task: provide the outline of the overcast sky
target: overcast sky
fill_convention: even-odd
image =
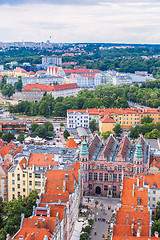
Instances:
[[[160,0],[38,0],[0,0],[0,41],[46,41],[51,35],[51,42],[108,42],[141,43],[160,43]]]

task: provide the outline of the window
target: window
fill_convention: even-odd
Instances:
[[[15,191],[15,188],[12,188],[12,191]]]
[[[98,166],[97,164],[96,169],[99,170],[99,165]]]
[[[155,199],[157,198],[153,197],[153,201],[157,200]]]
[[[17,184],[17,188],[20,188],[20,184]]]
[[[31,186],[32,185],[32,181],[29,181],[29,185]]]
[[[114,170],[117,171],[117,166],[116,167],[115,165]]]
[[[123,165],[123,171],[125,171],[125,167]]]
[[[122,174],[119,174],[119,179],[118,179],[120,183],[122,180]]]
[[[32,173],[29,173],[29,177],[31,178],[32,177]]]
[[[36,178],[41,178],[41,174],[37,174],[36,172],[35,177]]]
[[[116,192],[117,190],[117,186],[113,186],[113,192]]]
[[[108,173],[105,173],[104,177],[104,181],[108,181]]]
[[[156,191],[153,191],[153,194],[156,194]]]
[[[100,170],[103,170],[104,168],[104,164],[100,164]]]
[[[107,166],[105,166],[105,170],[107,171]]]
[[[30,192],[33,190],[30,188],[29,191]]]
[[[108,185],[104,185],[104,191],[107,191],[108,189]]]
[[[15,199],[15,194],[13,194],[12,197],[12,199]]]
[[[92,180],[92,172],[89,172],[89,180]]]
[[[14,177],[14,173],[12,173],[12,177]]]
[[[20,196],[20,192],[18,192],[18,196]]]
[[[103,181],[103,173],[99,173],[99,181]]]
[[[117,182],[117,174],[113,174],[113,182]]]
[[[41,182],[37,181],[35,181],[35,186],[41,186]]]
[[[25,185],[25,181],[23,181],[23,187]]]
[[[122,171],[122,165],[118,165],[118,171]]]
[[[23,177],[25,177],[25,174],[23,174]]]
[[[92,184],[89,184],[88,187],[90,189],[92,189]]]
[[[25,198],[25,195],[23,195],[23,198]]]
[[[25,192],[25,188],[23,188],[23,192]]]
[[[15,181],[13,179],[12,182],[13,186],[15,183]]]
[[[85,174],[85,182],[87,182],[87,174]]]
[[[98,174],[96,173],[94,173],[94,180],[97,180],[98,176]]]
[[[17,174],[17,180],[20,181],[20,174]]]

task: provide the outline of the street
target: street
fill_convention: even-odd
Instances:
[[[108,225],[109,227],[108,221],[106,224],[106,220],[109,221],[113,213],[112,210],[116,210],[114,209],[116,208],[118,203],[120,203],[120,199],[115,198],[97,197],[92,196],[94,197],[89,196],[89,198],[91,201],[92,202],[88,203],[88,197],[84,197],[83,202],[84,205],[86,205],[95,212],[95,219],[98,221],[94,221],[91,233],[90,234],[91,238],[89,239],[93,240],[97,240],[104,239],[102,235],[103,235],[103,233],[106,238],[108,235]],[[96,209],[95,206],[95,201],[98,201],[99,203]],[[103,205],[103,210],[102,212],[101,202]],[[100,219],[105,219],[105,223],[101,220]],[[110,208],[112,209],[108,210],[108,206],[112,207]],[[104,212],[105,210],[106,214]],[[95,234],[96,231],[96,236]],[[99,221],[98,220],[99,217]]]

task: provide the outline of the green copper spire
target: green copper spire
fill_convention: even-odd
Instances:
[[[83,140],[81,144],[81,148],[80,153],[81,156],[85,156],[89,155],[87,143],[84,137]]]
[[[142,145],[138,142],[138,145],[137,143],[136,148],[134,156],[135,159],[142,159],[143,157],[142,149]]]

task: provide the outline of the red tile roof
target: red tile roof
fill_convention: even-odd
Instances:
[[[34,166],[47,166],[51,165],[52,166],[57,166],[57,164],[58,163],[54,162],[54,155],[52,154],[45,154],[31,153],[29,157],[28,163],[28,167],[29,167],[33,166],[34,163]]]
[[[59,85],[55,85],[51,86],[49,85],[41,84],[35,83],[37,84],[28,84],[24,87],[22,91],[36,91],[34,90],[39,89],[44,92],[45,91],[49,92],[52,91],[61,91],[66,90],[79,88],[77,87],[79,86],[75,83],[65,84]]]
[[[78,148],[78,147],[73,138],[70,138],[65,146],[65,147],[72,148]]]
[[[99,120],[103,123],[115,123],[117,122],[113,119],[107,116],[105,117],[104,117],[101,119]]]

